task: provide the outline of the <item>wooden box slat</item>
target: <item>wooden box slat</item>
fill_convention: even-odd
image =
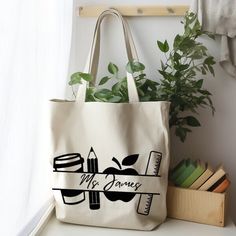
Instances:
[[[225,208],[226,198],[226,193],[216,193],[205,191],[194,190],[182,188],[171,186],[169,185],[167,195],[167,213],[168,217],[172,218],[185,220],[200,223],[218,226],[224,227],[225,223],[225,214],[226,206]]]

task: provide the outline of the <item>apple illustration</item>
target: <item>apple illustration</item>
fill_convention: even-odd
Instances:
[[[130,192],[121,192],[105,191],[104,194],[108,200],[113,201],[115,201],[120,200],[124,202],[128,202],[132,200],[134,198],[135,194],[136,193]],[[134,169],[130,168],[124,169],[122,169],[122,167],[118,160],[114,157],[113,156],[112,161],[116,163],[119,168],[120,169],[113,168],[115,167],[110,167],[104,170],[103,173],[105,174],[124,175],[138,175],[138,172]],[[124,158],[122,162],[123,167],[124,166],[128,166],[132,165],[137,161],[139,154],[133,154],[135,155],[130,155]]]

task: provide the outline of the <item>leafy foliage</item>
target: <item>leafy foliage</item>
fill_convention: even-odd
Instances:
[[[170,51],[167,41],[163,43],[156,41],[159,48],[165,55],[166,60],[161,62],[161,69],[158,70],[163,77],[160,81],[157,94],[158,100],[167,100],[171,102],[170,113],[170,127],[175,127],[175,133],[183,142],[186,138],[187,133],[191,132],[190,127],[197,127],[201,124],[195,116],[199,107],[210,107],[213,114],[215,110],[211,98],[211,93],[203,88],[203,79],[199,78],[200,74],[205,75],[210,72],[214,77],[214,71],[213,66],[215,63],[214,58],[208,54],[207,48],[201,43],[196,40],[199,36],[206,35],[213,39],[213,35],[209,34],[208,32],[202,31],[201,27],[194,13],[188,13],[182,22],[184,26],[184,33],[181,35],[176,35],[173,44],[172,50]],[[187,112],[193,114],[190,116],[184,116],[182,115]]]
[[[166,60],[161,62],[161,68],[158,70],[162,77],[159,82],[148,79],[144,72],[145,66],[141,63],[137,61],[130,61],[126,66],[126,71],[133,74],[139,95],[140,101],[171,101],[169,125],[175,129],[175,133],[183,143],[188,133],[191,132],[191,127],[197,127],[201,125],[196,116],[198,107],[210,107],[213,114],[215,110],[211,98],[211,93],[207,90],[203,88],[203,78],[198,79],[202,73],[203,76],[209,73],[214,74],[213,66],[215,63],[214,58],[208,54],[207,48],[196,39],[204,34],[213,39],[213,35],[203,31],[194,13],[187,13],[182,22],[184,26],[184,31],[182,35],[178,34],[175,38],[171,49],[166,39],[165,42],[157,41],[157,46],[165,55]],[[109,63],[108,68],[109,75],[102,77],[97,87],[91,85],[87,88],[86,101],[96,101],[116,103],[128,102],[127,77],[119,77],[119,69],[114,63]],[[93,80],[92,75],[84,73],[78,72],[71,75],[70,86],[76,84],[80,84],[82,79],[89,82]],[[114,81],[111,88],[104,87],[109,80]],[[191,113],[191,115],[183,115],[187,113]]]

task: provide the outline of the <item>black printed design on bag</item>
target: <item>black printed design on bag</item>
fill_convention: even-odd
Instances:
[[[134,169],[130,168],[124,169],[122,169],[122,167],[118,160],[114,157],[113,156],[112,160],[118,167],[119,168],[110,167],[104,170],[104,174],[123,175],[138,175],[138,172]],[[109,191],[105,191],[104,194],[108,200],[113,201],[122,200],[120,201],[128,202],[132,200],[134,198],[135,194],[136,193],[122,192],[117,192]],[[129,166],[135,164],[135,163],[137,160],[139,155],[138,154],[134,154],[126,157],[123,159],[122,164],[124,166]],[[132,184],[131,182],[130,185]]]
[[[113,166],[106,168],[103,172],[99,172],[98,164],[99,160],[93,148],[91,146],[87,159],[87,172],[84,171],[84,158],[78,153],[71,153],[58,156],[54,158],[53,164],[54,172],[61,172],[60,175],[61,179],[66,179],[65,183],[70,183],[70,178],[76,177],[76,186],[70,186],[70,188],[66,185],[63,187],[54,187],[53,190],[60,190],[64,204],[71,205],[80,204],[86,200],[86,192],[88,192],[89,209],[96,210],[100,209],[100,193],[104,193],[107,200],[114,202],[119,200],[127,203],[133,199],[138,193],[139,199],[137,209],[137,213],[145,216],[149,215],[153,198],[153,196],[161,194],[157,190],[153,191],[152,186],[148,186],[150,181],[153,181],[153,178],[161,177],[159,173],[162,157],[162,153],[155,151],[151,151],[149,155],[146,167],[145,174],[139,174],[135,169],[131,167],[135,164],[139,157],[139,154],[134,154],[127,156],[120,163],[114,156],[112,159]]]
[[[77,173],[83,173],[84,170],[83,167],[84,160],[79,153],[68,153],[70,154],[61,155],[57,157],[54,158],[53,166],[55,171],[58,172],[69,171]],[[64,204],[73,205],[78,204],[84,201],[85,199],[85,195],[84,191],[79,190],[61,189],[62,198],[64,203]]]
[[[151,151],[149,157],[148,162],[146,168],[145,175],[151,175],[158,176],[159,171],[162,157],[162,154],[159,152]],[[145,194],[141,194],[139,200],[138,206],[137,209],[137,213],[143,215],[149,215],[150,210],[152,202],[153,196],[153,194],[149,193]],[[154,163],[154,165],[150,165],[150,163]]]
[[[93,149],[94,148],[91,148],[87,159],[87,164],[88,172],[93,173],[98,173],[98,160],[96,155]],[[99,209],[100,207],[100,196],[99,192],[95,191],[89,191],[89,203],[90,209],[95,210]]]

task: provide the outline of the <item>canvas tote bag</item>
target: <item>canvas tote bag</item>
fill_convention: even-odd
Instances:
[[[169,135],[168,124],[169,102],[156,101],[150,102],[140,102],[133,76],[127,72],[129,103],[85,102],[87,82],[83,81],[78,90],[76,101],[68,101],[55,99],[50,101],[52,148],[51,161],[53,168],[53,192],[55,200],[57,218],[62,221],[77,224],[130,229],[151,230],[164,221],[166,217],[166,197],[169,161]],[[137,59],[134,45],[128,25],[117,11],[109,9],[103,12],[98,18],[85,72],[96,72],[99,56],[100,26],[102,19],[108,15],[116,16],[122,26],[128,58],[130,60]]]

